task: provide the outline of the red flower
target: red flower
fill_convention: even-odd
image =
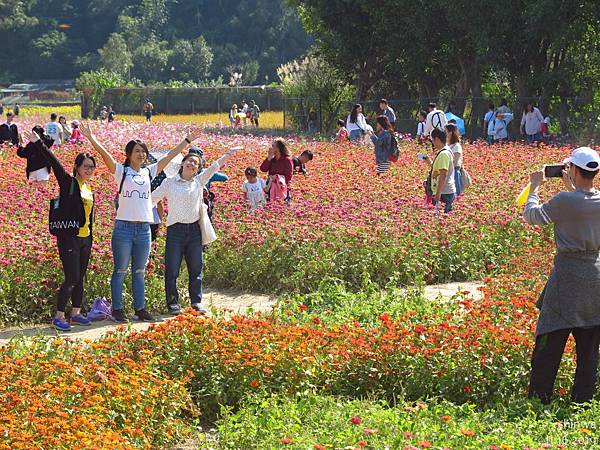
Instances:
[[[357,445],[361,447],[365,447],[367,446],[367,442],[363,440],[359,440],[357,443]]]
[[[420,441],[418,445],[422,448],[428,448],[432,447],[432,444],[428,441]]]
[[[404,438],[410,439],[414,437],[414,434],[410,432],[404,432],[403,435]]]
[[[312,320],[314,324],[318,325],[321,324],[321,320],[317,317],[315,315]]]
[[[299,310],[303,312],[307,310],[307,306],[305,304],[301,304],[298,306]]]
[[[293,443],[293,439],[292,439],[288,437],[284,437],[280,439],[280,443],[288,445]]]
[[[472,388],[470,386],[466,385],[464,385],[463,389],[465,393],[470,394],[472,393]]]
[[[358,424],[362,423],[362,418],[358,416],[355,416],[351,418],[350,421],[352,424]]]
[[[318,444],[316,444],[313,446],[314,450],[326,450],[326,447],[324,445]]]
[[[379,316],[379,320],[383,322],[386,322],[390,320],[390,318],[389,313],[385,312]]]
[[[364,430],[364,434],[366,435],[370,435],[375,434],[379,431],[375,429],[365,428]]]

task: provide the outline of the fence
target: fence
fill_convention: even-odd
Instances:
[[[112,105],[114,110],[122,114],[141,114],[146,97],[150,99],[154,106],[155,113],[164,114],[184,114],[228,112],[233,104],[237,104],[241,109],[241,101],[246,99],[248,103],[254,99],[262,110],[270,110],[281,111],[283,107],[283,96],[279,89],[271,87],[239,87],[235,88],[129,88],[106,89],[103,96],[97,104],[91,106],[89,97],[85,94],[82,103],[82,113],[85,117],[98,115],[101,105]]]
[[[514,113],[514,118],[509,125],[509,132],[512,138],[519,137],[522,112],[525,105],[530,102],[539,107],[543,115],[551,117],[551,132],[568,140],[592,141],[600,138],[600,130],[598,126],[600,115],[600,101],[582,97],[522,97],[508,100],[507,105]],[[435,102],[439,109],[452,112],[465,120],[466,138],[475,139],[486,134],[483,128],[483,118],[491,101],[497,109],[502,99],[493,99],[481,97],[467,97],[437,98],[403,99],[388,99],[388,104],[395,110],[397,118],[396,128],[399,132],[415,134],[419,111],[425,109],[430,102]],[[341,118],[345,120],[353,105],[352,103],[343,104],[335,111],[324,111],[322,103],[318,98],[284,98],[284,124],[286,128],[326,133],[334,130],[337,119]],[[370,124],[374,125],[375,119],[380,113],[378,100],[361,102],[366,117]]]

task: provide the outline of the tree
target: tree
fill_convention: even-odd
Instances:
[[[139,46],[135,51],[133,57],[133,75],[145,81],[156,81],[168,79],[166,72],[168,60],[170,55],[167,42],[163,41],[150,40]]]
[[[324,0],[297,0],[299,14],[307,31],[314,37],[320,53],[329,63],[341,69],[342,73],[348,81],[352,81],[356,86],[358,100],[363,100],[368,92],[385,73],[388,58],[385,54],[385,46],[380,46],[375,32],[378,28],[379,23],[375,22],[371,5],[359,2],[348,8],[347,2],[340,0],[336,1]]]
[[[128,76],[129,72],[133,65],[132,56],[127,47],[125,40],[121,34],[117,33],[112,33],[103,48],[99,49],[98,52],[100,54],[101,66],[103,68],[110,72],[116,73],[123,77]]]
[[[82,111],[82,116],[87,117],[91,112],[94,116],[99,112],[100,106],[100,102],[106,89],[124,86],[125,82],[119,74],[102,69],[97,71],[84,72],[76,79],[75,84],[76,89],[84,93],[87,108]]]
[[[291,107],[287,110],[296,126],[302,129],[306,126],[308,117],[312,113],[321,112],[321,122],[325,131],[335,128],[336,119],[342,114],[355,93],[354,89],[344,82],[340,71],[318,56],[310,55],[301,60],[296,60],[281,66],[278,70],[278,74],[282,82],[284,95],[293,99],[290,103]]]
[[[213,58],[212,51],[202,36],[192,41],[182,39],[175,42],[173,50],[170,55],[169,60],[169,65],[175,68],[175,72],[178,79],[185,81],[201,81],[207,79],[210,75],[210,69]]]

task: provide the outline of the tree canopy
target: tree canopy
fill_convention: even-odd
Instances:
[[[359,100],[384,90],[388,96],[407,97],[481,97],[489,93],[486,87],[504,85],[514,97],[590,97],[600,91],[599,62],[600,3],[595,0],[509,0],[502,2],[484,2],[473,0],[457,0],[450,3],[440,0],[381,0],[377,2],[349,2],[345,0],[290,0],[297,7],[305,28],[314,38],[319,52],[328,62],[342,70],[347,80],[356,85]],[[482,104],[473,104],[474,110],[485,108]]]
[[[276,70],[279,65],[303,55],[312,41],[304,31],[293,7],[279,0],[91,0],[84,2],[73,0],[0,0],[0,39],[4,43],[0,63],[0,82],[58,78],[75,78],[83,71],[105,69],[126,77],[135,77],[145,82],[175,80],[196,82],[221,77],[228,81],[232,70],[242,73],[242,83],[247,84],[254,82],[266,83],[277,79]]]

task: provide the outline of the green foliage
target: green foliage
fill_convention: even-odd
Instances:
[[[330,131],[335,128],[336,120],[345,110],[349,101],[353,98],[354,89],[344,82],[340,71],[320,57],[312,55],[300,60],[294,61],[281,66],[278,70],[278,75],[282,82],[283,92],[288,97],[301,100],[290,104],[289,112],[295,126],[300,129],[304,129],[311,112],[320,111],[322,116],[323,132]]]
[[[76,89],[89,95],[91,112],[95,112],[99,111],[100,103],[106,89],[123,86],[125,83],[122,77],[117,73],[108,71],[104,69],[96,71],[85,72],[80,75],[75,82]]]
[[[127,76],[130,70],[133,65],[132,56],[128,50],[126,41],[120,33],[112,33],[103,48],[98,50],[101,60],[102,68],[106,69],[107,71],[116,73],[123,77]]]
[[[416,280],[423,280],[429,284],[476,279],[486,272],[486,266],[496,267],[506,262],[521,242],[524,231],[520,224],[512,222],[502,227],[482,228],[480,240],[474,241],[468,233],[454,236],[452,242],[441,251],[439,244],[435,241],[424,242],[415,248],[408,235],[405,241],[391,246],[385,237],[365,243],[361,238],[340,237],[333,234],[317,241],[291,241],[287,239],[269,238],[260,247],[250,243],[233,248],[220,241],[215,242],[207,253],[205,279],[211,286],[220,287],[243,286],[249,291],[287,293],[311,292],[319,288],[322,282],[333,277],[344,281],[349,289],[356,290],[362,287],[366,277],[380,286],[386,286],[391,280],[397,285],[414,285]],[[246,261],[254,261],[251,266]]]
[[[225,417],[218,422],[219,440],[224,448],[243,448],[247,449],[280,448],[302,449],[315,448],[353,448],[365,446],[372,449],[392,448],[396,449],[441,448],[466,449],[557,448],[560,443],[567,448],[593,448],[597,438],[596,425],[600,419],[600,406],[596,401],[586,410],[560,410],[544,411],[538,406],[522,401],[513,401],[508,406],[479,411],[469,405],[456,405],[450,402],[434,400],[426,404],[401,402],[395,407],[367,400],[354,400],[309,394],[294,397],[282,396],[255,396],[248,398],[241,410],[234,414],[225,409]],[[571,416],[565,421],[566,413]]]
[[[208,78],[210,74],[210,69],[213,59],[213,55],[211,50],[202,36],[192,41],[184,40],[176,41],[169,58],[169,65],[175,69],[174,75],[178,80],[187,81],[200,81]]]
[[[594,93],[600,91],[600,82],[595,69],[599,52],[597,35],[600,30],[600,9],[596,1],[568,2],[556,0],[532,1],[511,0],[499,3],[474,2],[470,0],[458,0],[448,7],[448,3],[441,0],[420,1],[390,0],[379,2],[376,7],[360,3],[349,8],[346,0],[294,0],[306,30],[315,38],[319,52],[357,87],[359,100],[377,91],[382,86],[398,98],[457,97],[457,113],[462,116],[466,106],[461,98],[471,96],[479,99],[490,91],[483,85],[499,73],[510,85],[508,90],[520,98],[542,96],[549,100],[541,107],[559,116],[562,131],[585,127],[581,119],[594,120],[583,111],[573,124],[568,112],[581,109],[581,101],[573,101],[575,97],[584,98],[584,104],[592,104]],[[473,116],[479,119],[485,110],[485,101],[479,100],[473,104]]]
[[[228,78],[227,66],[234,65],[244,68],[244,84],[276,78],[276,69],[279,65],[304,53],[309,46],[310,39],[304,31],[293,8],[278,0],[260,0],[253,2],[199,0],[92,0],[85,2],[71,0],[53,1],[31,0],[0,0],[0,40],[11,45],[5,45],[0,63],[0,74],[5,73],[4,79],[16,80],[54,77],[59,78],[76,78],[80,71],[91,71],[103,68],[125,75],[130,62],[125,52],[122,64],[118,64],[114,56],[123,46],[121,40],[112,36],[117,32],[123,39],[135,62],[134,73],[146,81],[164,81],[173,78],[184,81],[202,81],[212,76]],[[166,49],[173,50],[175,64],[165,62]],[[178,49],[178,43],[191,42],[191,48]],[[148,50],[159,50],[155,57]],[[104,55],[101,59],[98,54],[99,49]],[[168,70],[172,65],[176,71]]]

